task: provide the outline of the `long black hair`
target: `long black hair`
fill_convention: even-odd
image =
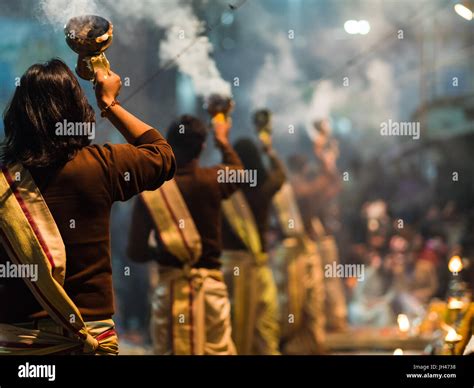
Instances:
[[[78,150],[90,144],[91,140],[86,136],[81,135],[61,136],[56,135],[56,125],[65,121],[72,123],[95,123],[95,114],[78,82],[77,78],[64,62],[58,59],[53,59],[43,64],[33,64],[21,77],[20,84],[16,89],[11,101],[4,112],[5,139],[2,144],[0,152],[0,161],[4,164],[19,162],[28,167],[41,167],[60,166],[73,158]]]

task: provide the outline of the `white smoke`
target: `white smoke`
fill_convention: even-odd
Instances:
[[[274,130],[278,134],[288,133],[287,127],[304,127],[310,137],[315,134],[311,129],[313,121],[329,117],[332,109],[343,104],[347,97],[347,92],[333,85],[332,81],[324,80],[313,86],[305,82],[302,72],[296,61],[296,57],[292,50],[292,44],[285,34],[279,34],[272,42],[276,49],[276,53],[267,55],[263,64],[256,76],[253,89],[251,93],[253,105],[257,107],[267,107],[273,110],[274,121],[277,125]],[[304,97],[307,86],[312,87],[310,100]]]
[[[285,90],[286,86],[291,85],[301,80],[300,76],[300,72],[291,51],[291,45],[284,35],[280,34],[275,37],[275,44],[278,48],[277,54],[267,54],[262,67],[255,78],[254,91],[252,94],[253,103],[257,105],[263,101],[275,100],[275,102],[285,97]]]
[[[214,92],[225,96],[231,96],[231,87],[229,83],[223,80],[211,55],[213,47],[205,33],[205,26],[194,13],[190,1],[179,0],[175,1],[142,1],[118,0],[102,2],[100,8],[94,0],[81,0],[73,2],[69,0],[42,0],[41,9],[49,23],[56,25],[63,25],[70,17],[88,13],[98,14],[102,16],[111,14],[118,19],[134,19],[137,23],[141,20],[147,20],[153,23],[157,28],[165,30],[165,39],[159,43],[159,53],[161,66],[167,64],[171,61],[175,61],[177,66],[180,71],[190,76],[193,81],[195,93],[205,98]]]
[[[260,107],[264,106],[274,111],[274,122],[278,125],[279,120],[282,128],[291,122],[295,126],[303,126],[307,131],[309,136],[313,136],[312,123],[316,120],[337,116],[349,117],[353,126],[364,129],[378,128],[381,122],[389,118],[396,118],[399,113],[399,94],[394,75],[394,69],[390,60],[375,56],[368,60],[361,66],[348,67],[346,73],[342,72],[335,77],[310,80],[298,62],[298,42],[283,35],[276,40],[272,33],[278,28],[279,15],[267,17],[267,32],[259,35],[263,42],[270,46],[274,54],[267,56],[256,76],[251,94],[253,103]],[[312,56],[313,61],[323,65],[327,73],[332,74],[351,58],[366,50],[380,38],[378,34],[369,35],[361,39],[353,39],[349,41],[341,26],[331,28],[317,29],[304,36],[306,44],[305,53]],[[374,21],[372,29],[387,32],[392,26],[385,19],[379,10],[375,11],[367,9],[361,14],[374,16],[369,19]],[[341,39],[340,48],[334,43]]]
[[[390,118],[396,119],[399,114],[398,109],[398,104],[399,96],[398,89],[395,84],[393,68],[390,64],[380,59],[373,59],[366,66],[367,87],[361,90],[359,103],[367,101],[367,109],[364,109],[368,122],[377,124]]]
[[[62,29],[67,22],[71,17],[89,14],[98,14],[98,6],[94,0],[40,0],[40,8],[46,19],[46,22],[52,25],[55,30]]]
[[[114,0],[111,6],[120,15],[126,15],[138,19],[148,19],[159,28],[165,30],[165,39],[160,42],[160,61],[162,65],[175,60],[180,71],[190,76],[193,82],[196,93],[201,96],[206,97],[213,93],[220,94],[226,96],[231,96],[231,87],[229,83],[223,80],[211,55],[213,48],[208,37],[204,35],[206,26],[196,16],[189,1],[144,1]]]
[[[268,54],[265,58],[264,63],[256,75],[252,91],[251,93],[253,106],[257,108],[267,107],[273,109],[273,120],[276,124],[275,129],[275,133],[288,133],[288,126],[296,127],[302,124],[307,124],[307,107],[302,102],[301,79],[301,72],[296,63],[292,50],[291,44],[288,39],[284,34],[279,34],[273,37],[277,51],[273,54]]]
[[[319,120],[327,118],[331,115],[332,109],[342,106],[346,101],[348,97],[347,95],[347,91],[340,87],[336,87],[330,80],[321,80],[313,91],[312,97],[308,107],[307,115],[307,119],[313,120]]]

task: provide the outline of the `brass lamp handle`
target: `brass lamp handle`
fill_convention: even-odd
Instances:
[[[102,69],[107,75],[110,71],[110,64],[106,57],[104,53],[98,54],[100,55],[90,57],[91,66],[92,66],[94,75],[98,69]]]

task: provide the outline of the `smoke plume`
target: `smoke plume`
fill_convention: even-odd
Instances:
[[[136,21],[146,20],[158,28],[165,31],[165,39],[159,43],[159,58],[162,66],[174,61],[180,71],[190,76],[193,81],[196,94],[206,97],[213,93],[229,96],[231,95],[231,87],[229,83],[223,80],[214,60],[211,55],[213,48],[206,34],[205,24],[195,15],[190,1],[135,1],[123,0],[105,1],[99,6],[94,0],[80,0],[72,2],[68,0],[42,0],[40,4],[41,10],[48,22],[55,26],[63,26],[70,17],[88,13],[125,20],[132,19]]]
[[[40,4],[40,8],[45,19],[43,20],[49,23],[57,32],[64,27],[64,26],[71,17],[89,14],[98,14],[98,7],[94,0],[41,0]]]

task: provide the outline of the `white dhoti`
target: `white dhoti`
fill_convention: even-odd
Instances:
[[[250,355],[279,355],[279,342],[280,334],[277,290],[272,270],[265,262],[258,263],[252,254],[244,250],[234,251],[223,251],[222,257],[225,279],[231,296],[233,336],[239,354]]]
[[[221,270],[193,269],[187,271],[175,268],[160,268],[159,282],[152,298],[151,332],[155,354],[196,355],[232,355],[236,353],[232,337],[230,310],[230,304],[227,290]]]
[[[325,329],[324,300],[325,296],[323,274],[319,255],[314,244],[295,237],[285,239],[275,252],[274,257],[274,268],[277,281],[278,292],[282,314],[281,319],[282,336],[281,341],[281,350],[283,354],[320,354],[324,352]]]

